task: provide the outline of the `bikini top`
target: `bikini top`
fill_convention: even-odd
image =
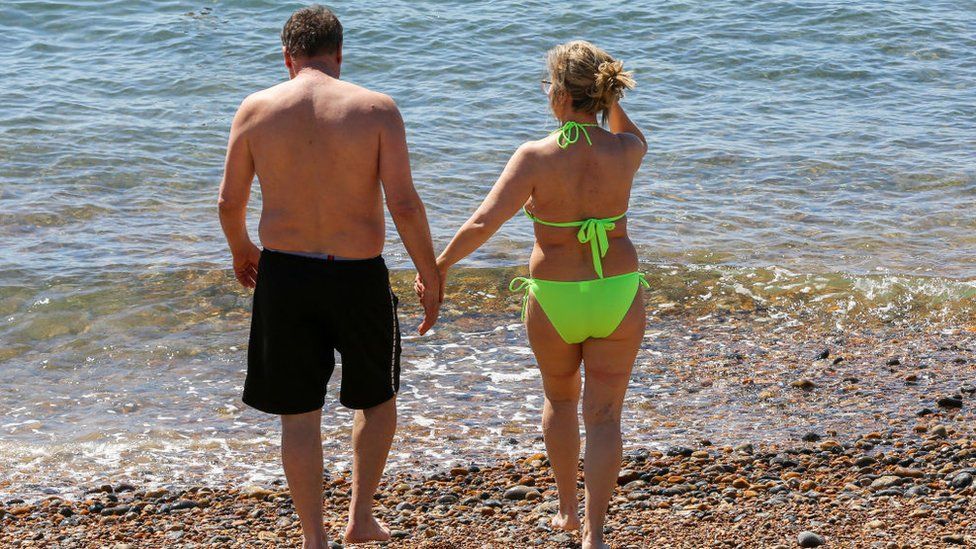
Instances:
[[[523,211],[527,217],[536,223],[554,227],[580,227],[576,237],[581,244],[590,244],[594,269],[599,278],[604,278],[602,264],[602,259],[606,254],[609,248],[609,241],[606,233],[615,229],[615,222],[624,217],[626,212],[616,216],[607,218],[589,218],[581,221],[561,222],[549,222],[538,218],[523,207]],[[580,123],[573,121],[566,121],[562,127],[552,132],[561,134],[557,137],[557,145],[563,149],[578,141],[581,134],[585,137],[588,144],[593,145],[585,127],[598,126],[594,124]]]

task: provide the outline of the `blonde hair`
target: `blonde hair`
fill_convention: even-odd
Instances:
[[[574,41],[558,45],[548,51],[547,60],[554,96],[565,93],[571,98],[573,109],[592,114],[602,113],[603,122],[606,123],[609,108],[613,102],[623,97],[624,90],[634,88],[636,84],[631,72],[623,70],[623,61],[616,60],[605,51],[586,41]]]

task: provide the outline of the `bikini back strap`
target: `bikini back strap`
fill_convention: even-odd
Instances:
[[[626,212],[617,216],[606,218],[590,218],[582,221],[562,222],[550,222],[542,220],[534,216],[523,207],[523,211],[528,218],[539,224],[555,227],[579,227],[577,234],[578,241],[582,244],[590,244],[594,269],[599,278],[604,278],[602,264],[602,259],[606,254],[609,248],[609,243],[607,232],[616,229],[615,222],[623,218]]]

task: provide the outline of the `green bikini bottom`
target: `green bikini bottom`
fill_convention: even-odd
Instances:
[[[517,277],[510,282],[510,291],[523,291],[522,318],[524,322],[530,291],[562,339],[569,344],[578,344],[589,338],[603,338],[613,334],[630,308],[640,286],[650,287],[641,272],[634,272],[620,275],[583,281],[553,281],[522,277]]]

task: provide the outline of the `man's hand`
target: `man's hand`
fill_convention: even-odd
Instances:
[[[261,253],[260,249],[252,243],[248,243],[242,250],[232,251],[233,257],[233,268],[235,276],[240,284],[246,288],[255,288],[258,274],[258,265]]]
[[[436,280],[424,279],[418,274],[415,280],[414,287],[424,309],[425,316],[423,322],[418,328],[418,332],[423,335],[432,328],[438,319],[439,311],[442,300],[441,288],[443,287],[441,280]]]

